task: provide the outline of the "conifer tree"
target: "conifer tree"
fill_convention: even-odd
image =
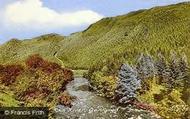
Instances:
[[[181,87],[185,87],[188,88],[188,85],[185,84],[188,84],[189,80],[188,82],[189,78],[189,69],[186,55],[184,54],[180,56],[178,63],[178,74],[174,82],[175,86]]]
[[[119,103],[126,104],[133,99],[135,99],[136,95],[136,90],[140,88],[140,83],[142,82],[138,79],[137,75],[137,72],[131,67],[127,64],[123,64],[120,69],[119,74],[119,79],[117,83],[117,88],[115,92],[116,92],[116,96],[119,101]]]
[[[187,79],[188,77],[188,68],[189,70],[187,58],[185,54],[184,54],[180,57],[179,62],[179,72],[178,79]]]
[[[164,83],[168,82],[168,81],[170,77],[170,69],[168,65],[167,66],[167,62],[164,56],[160,53],[158,53],[158,58],[156,62],[155,61],[156,74],[159,78],[159,80],[160,78],[159,83]]]
[[[175,81],[173,80],[178,79],[180,73],[179,64],[179,58],[175,52],[171,52],[170,59],[170,65],[169,63],[170,69],[170,75],[172,79],[172,81]]]
[[[182,54],[182,57],[181,55],[179,63],[180,73],[178,78],[180,79],[180,84],[181,84],[183,85],[179,85],[179,82],[178,84],[179,86],[183,86],[183,89],[182,94],[183,92],[182,98],[189,106],[190,104],[190,73],[189,75],[190,71],[190,67],[189,69],[187,58],[185,54]]]
[[[141,79],[145,79],[147,78],[154,77],[156,73],[155,69],[154,62],[151,56],[147,53],[146,55],[142,54],[141,55],[138,60],[137,63],[137,70],[138,74]]]
[[[183,87],[185,84],[185,80],[186,82],[189,78],[188,77],[188,68],[189,70],[188,65],[186,55],[184,54],[180,56],[177,56],[176,53],[172,52],[171,54],[170,69],[170,77],[171,75],[170,83],[172,88],[176,86],[180,87],[178,86]]]

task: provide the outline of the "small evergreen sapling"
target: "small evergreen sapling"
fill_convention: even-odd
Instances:
[[[137,76],[137,72],[131,67],[127,64],[123,64],[120,69],[119,74],[119,79],[117,83],[116,96],[119,101],[119,103],[123,104],[127,104],[128,103],[132,100],[135,99],[136,95],[136,90],[140,88],[140,83],[141,83]]]

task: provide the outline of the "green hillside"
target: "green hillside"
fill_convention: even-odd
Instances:
[[[143,51],[147,51],[153,53],[159,51],[164,51],[166,56],[172,49],[176,51],[185,52],[190,57],[190,18],[190,2],[173,5],[161,7],[157,7],[147,10],[141,10],[129,13],[130,14],[115,17],[105,18],[101,20],[96,23],[89,26],[89,28],[82,32],[75,33],[69,36],[65,37],[61,36],[57,34],[50,34],[42,36],[28,40],[21,41],[14,39],[6,43],[0,47],[0,63],[9,63],[24,60],[28,55],[37,53],[50,60],[59,63],[61,62],[55,57],[55,55],[64,62],[66,67],[79,68],[88,68],[96,64],[109,58],[114,54],[120,55],[126,54],[128,58],[133,60],[133,57],[139,54]]]
[[[46,35],[45,35],[31,39],[21,40],[16,39],[12,39],[6,43],[0,46],[0,63],[3,64],[10,64],[18,62],[23,62],[29,55],[34,54],[39,54],[47,59],[51,60],[52,61],[60,63],[56,60],[54,56],[55,51],[59,50],[60,48],[59,44],[57,43],[64,40],[64,37],[57,34],[48,34]]]

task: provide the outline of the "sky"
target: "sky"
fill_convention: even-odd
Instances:
[[[75,32],[81,31],[87,28],[91,24],[96,22],[105,17],[109,17],[114,16],[125,14],[135,10],[153,8],[151,7],[178,3],[180,2],[189,1],[187,0],[1,0],[0,3],[0,44],[1,44],[13,38],[22,39],[27,39],[35,37],[44,34],[53,33],[57,33],[65,36]]]

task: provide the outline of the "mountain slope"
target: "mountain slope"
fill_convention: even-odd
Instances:
[[[128,57],[132,58],[143,50],[147,50],[152,52],[156,52],[161,49],[164,51],[168,51],[172,49],[177,50],[175,49],[184,50],[187,54],[190,51],[185,49],[189,47],[188,45],[190,40],[188,38],[190,37],[189,33],[190,21],[190,4],[188,3],[182,3],[184,4],[172,5],[170,6],[153,8],[149,10],[143,10],[131,13],[127,15],[104,19],[93,25],[85,31],[78,34],[78,39],[72,38],[71,37],[71,41],[63,45],[68,45],[71,50],[67,50],[67,49],[63,47],[62,51],[71,52],[67,54],[72,54],[73,51],[77,54],[72,57],[68,56],[70,63],[73,63],[78,66],[83,66],[87,67],[92,64],[96,64],[101,61],[107,58],[112,56],[114,54],[120,54],[127,53]],[[59,55],[64,59],[64,54]],[[78,45],[73,45],[75,43]]]
[[[166,56],[172,50],[183,52],[190,56],[190,14],[190,2],[173,5],[161,7],[157,7],[147,10],[141,10],[124,15],[110,18],[105,18],[92,25],[84,31],[73,34],[67,37],[60,36],[56,34],[52,34],[43,36],[29,40],[19,41],[19,43],[10,43],[14,41],[11,41],[5,44],[0,47],[0,63],[8,63],[22,60],[30,54],[38,53],[52,61],[59,62],[54,58],[55,53],[65,64],[65,66],[75,68],[89,68],[90,66],[98,64],[100,62],[112,57],[114,54],[121,55],[125,54],[128,58],[133,60],[133,57],[140,54],[140,52],[145,51],[151,52],[151,54],[160,51],[164,52]],[[38,40],[43,38],[45,40]]]
[[[29,55],[34,54],[39,54],[48,59],[52,61],[60,63],[56,60],[54,56],[53,56],[56,51],[60,49],[59,47],[60,47],[58,43],[59,42],[64,40],[64,37],[57,34],[48,34],[46,35],[45,35],[31,39],[24,40],[22,41],[17,39],[13,39],[4,44],[0,46],[0,63],[3,64],[8,64],[21,62],[25,60]]]

